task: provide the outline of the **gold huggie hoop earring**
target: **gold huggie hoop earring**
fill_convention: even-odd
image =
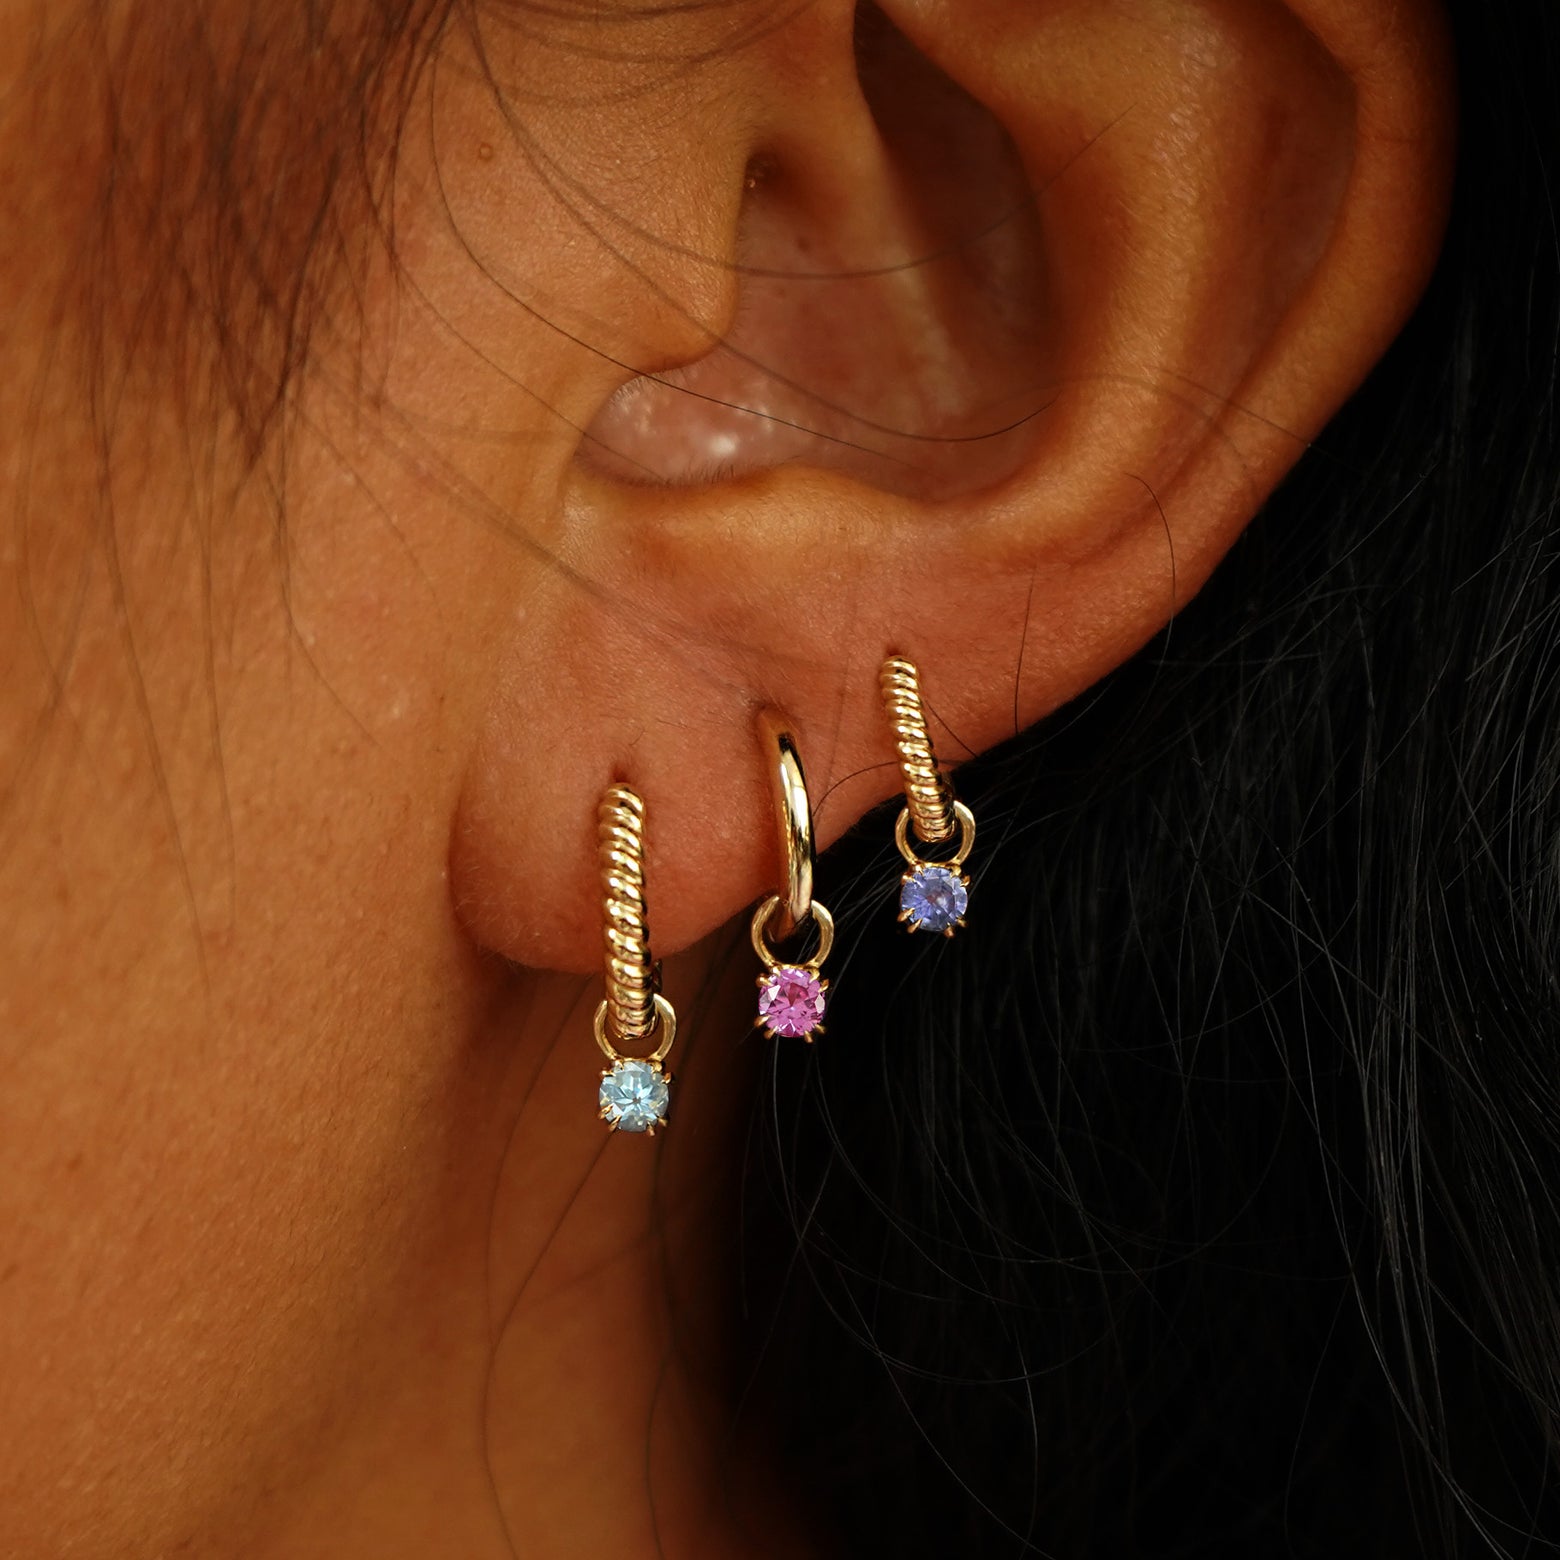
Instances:
[[[895,844],[908,866],[901,880],[899,919],[912,931],[941,932],[950,937],[965,923],[971,881],[961,868],[971,852],[975,836],[975,818],[968,807],[954,799],[951,786],[937,766],[925,718],[916,665],[896,655],[885,661],[880,676],[881,690],[894,737],[906,794],[906,805],[896,822]],[[954,853],[942,861],[924,859],[912,846],[909,833],[913,823],[916,841],[925,848],[959,840]]]
[[[644,886],[644,802],[630,787],[615,784],[606,791],[598,810],[599,851],[605,906],[606,994],[593,1019],[595,1039],[610,1065],[603,1073],[599,1091],[600,1114],[613,1130],[651,1134],[666,1121],[670,1079],[661,1066],[676,1038],[676,1015],[670,1002],[657,991],[656,969],[650,958]],[[656,1042],[648,1056],[624,1056],[617,1048],[618,1044],[644,1045]]]
[[[829,982],[819,973],[832,948],[835,927],[829,911],[812,897],[814,846],[810,803],[793,733],[780,713],[768,709],[759,716],[759,732],[776,802],[781,852],[785,873],[783,893],[769,895],[756,909],[751,926],[752,945],[766,972],[759,976],[759,1023],[770,1038],[782,1036],[812,1039],[821,1033]],[[812,922],[817,927],[817,948],[809,960],[785,963],[770,949],[770,935],[786,940]]]

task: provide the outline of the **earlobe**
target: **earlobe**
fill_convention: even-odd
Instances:
[[[1450,165],[1449,65],[1436,13],[1395,0],[1316,0],[1287,8],[1228,0],[1148,6],[996,0],[918,0],[885,8],[903,39],[882,54],[913,88],[903,103],[881,74],[868,92],[849,27],[808,26],[731,60],[732,91],[768,68],[763,49],[825,48],[815,91],[780,103],[760,132],[780,152],[760,220],[817,234],[857,199],[848,268],[891,276],[908,253],[931,254],[925,178],[949,178],[904,130],[933,67],[994,131],[960,144],[994,190],[1014,176],[1025,202],[1010,249],[1029,269],[1012,280],[1024,311],[995,353],[990,295],[964,314],[923,274],[905,286],[906,309],[811,311],[816,283],[789,265],[738,282],[765,295],[762,337],[743,349],[738,301],[734,428],[765,423],[765,364],[830,360],[842,383],[810,401],[802,373],[772,375],[768,392],[794,394],[786,422],[836,415],[872,424],[873,368],[927,360],[902,338],[885,354],[880,333],[934,327],[945,356],[1006,374],[993,397],[1011,431],[985,467],[942,425],[933,481],[888,480],[863,464],[781,446],[713,481],[707,464],[645,482],[620,480],[597,450],[578,459],[565,487],[569,532],[585,540],[598,595],[571,594],[552,640],[512,646],[517,671],[491,708],[489,733],[470,773],[454,863],[477,936],[517,958],[581,969],[589,965],[588,828],[590,797],[632,756],[669,844],[662,896],[682,918],[658,932],[670,950],[706,934],[772,885],[761,773],[748,737],[754,707],[775,703],[791,714],[820,796],[820,846],[893,791],[896,773],[877,709],[876,670],[891,649],[916,659],[938,686],[949,755],[986,748],[1080,692],[1140,647],[1198,586],[1401,325],[1430,272],[1443,222]],[[708,398],[638,385],[640,451],[681,438],[678,418],[708,419]],[[513,874],[524,858],[581,912],[537,922]],[[844,190],[828,151],[837,133],[865,187]],[[509,799],[536,797],[542,856]],[[557,719],[552,684],[575,692],[567,721]],[[586,760],[577,777],[552,760],[564,748]],[[611,409],[594,426],[598,444],[614,438]],[[989,413],[966,395],[961,416]]]

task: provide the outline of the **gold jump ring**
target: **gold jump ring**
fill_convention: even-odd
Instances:
[[[751,940],[755,953],[766,968],[773,969],[786,962],[778,959],[768,944],[769,925],[781,907],[779,895],[771,895],[760,904],[754,916],[750,930]],[[812,917],[818,929],[818,946],[809,959],[789,967],[819,970],[832,951],[835,932],[832,916],[821,903],[814,903]]]
[[[911,868],[938,866],[950,869],[962,867],[973,849],[976,826],[973,814],[963,802],[955,802],[953,809],[959,837],[958,847],[951,856],[930,862],[918,855],[911,847],[909,839],[910,815],[908,809],[901,811],[895,827],[895,843],[902,857]]]
[[[667,998],[658,993],[653,996],[653,1009],[659,1029],[659,1042],[655,1050],[645,1056],[626,1057],[617,1050],[609,1032],[610,1018],[609,1003],[604,1001],[598,1005],[594,1022],[594,1034],[599,1047],[610,1063],[616,1064],[627,1061],[659,1063],[668,1055],[676,1039],[677,1025],[675,1011]]]

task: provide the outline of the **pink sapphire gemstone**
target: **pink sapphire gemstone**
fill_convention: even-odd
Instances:
[[[801,1037],[809,1035],[822,1023],[825,1009],[824,984],[816,974],[803,967],[777,966],[761,981],[759,999],[759,1020],[776,1036]]]

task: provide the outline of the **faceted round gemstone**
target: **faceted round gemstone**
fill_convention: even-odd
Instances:
[[[901,915],[913,931],[947,932],[956,926],[967,910],[968,890],[960,875],[952,869],[941,866],[925,866],[907,875],[902,884],[900,900]]]
[[[825,1009],[824,983],[814,972],[804,967],[776,966],[761,980],[759,999],[759,1020],[777,1036],[806,1037],[822,1023]]]
[[[657,1064],[635,1059],[621,1059],[602,1079],[599,1094],[601,1114],[611,1127],[624,1132],[647,1132],[666,1121],[669,1093],[667,1080]]]

